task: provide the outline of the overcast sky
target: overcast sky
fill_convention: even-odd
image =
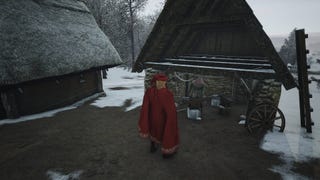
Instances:
[[[320,0],[247,0],[252,9],[262,25],[263,25],[264,29],[268,35],[285,35],[290,33],[295,27],[300,28],[305,28],[307,33],[310,32],[320,32]],[[149,0],[147,4],[145,9],[144,14],[151,14],[156,10],[162,8],[163,0]]]

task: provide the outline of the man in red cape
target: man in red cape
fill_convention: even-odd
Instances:
[[[177,115],[175,104],[172,92],[166,88],[166,82],[168,78],[162,74],[156,74],[153,78],[151,82],[151,87],[147,89],[145,93],[141,110],[140,114],[139,125],[139,133],[141,137],[145,138],[149,137],[151,141],[151,145],[150,152],[156,152],[158,144],[162,146],[161,150],[164,158],[172,157],[176,152],[178,147],[179,141]]]

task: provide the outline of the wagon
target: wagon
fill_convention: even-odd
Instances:
[[[254,134],[259,133],[259,134],[267,130],[272,130],[270,131],[276,130],[280,132],[283,132],[285,127],[285,117],[282,111],[276,106],[270,103],[265,102],[255,106],[254,108],[249,111],[246,117],[245,121],[245,126],[249,132]]]

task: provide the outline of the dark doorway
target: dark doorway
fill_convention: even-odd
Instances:
[[[6,112],[3,105],[1,95],[0,98],[0,119],[4,119],[7,118]]]

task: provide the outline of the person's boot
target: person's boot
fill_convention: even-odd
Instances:
[[[151,142],[150,148],[150,152],[153,153],[157,151],[157,145],[153,142]]]
[[[174,153],[170,154],[162,154],[163,159],[169,159],[173,157],[176,153],[175,151]]]

